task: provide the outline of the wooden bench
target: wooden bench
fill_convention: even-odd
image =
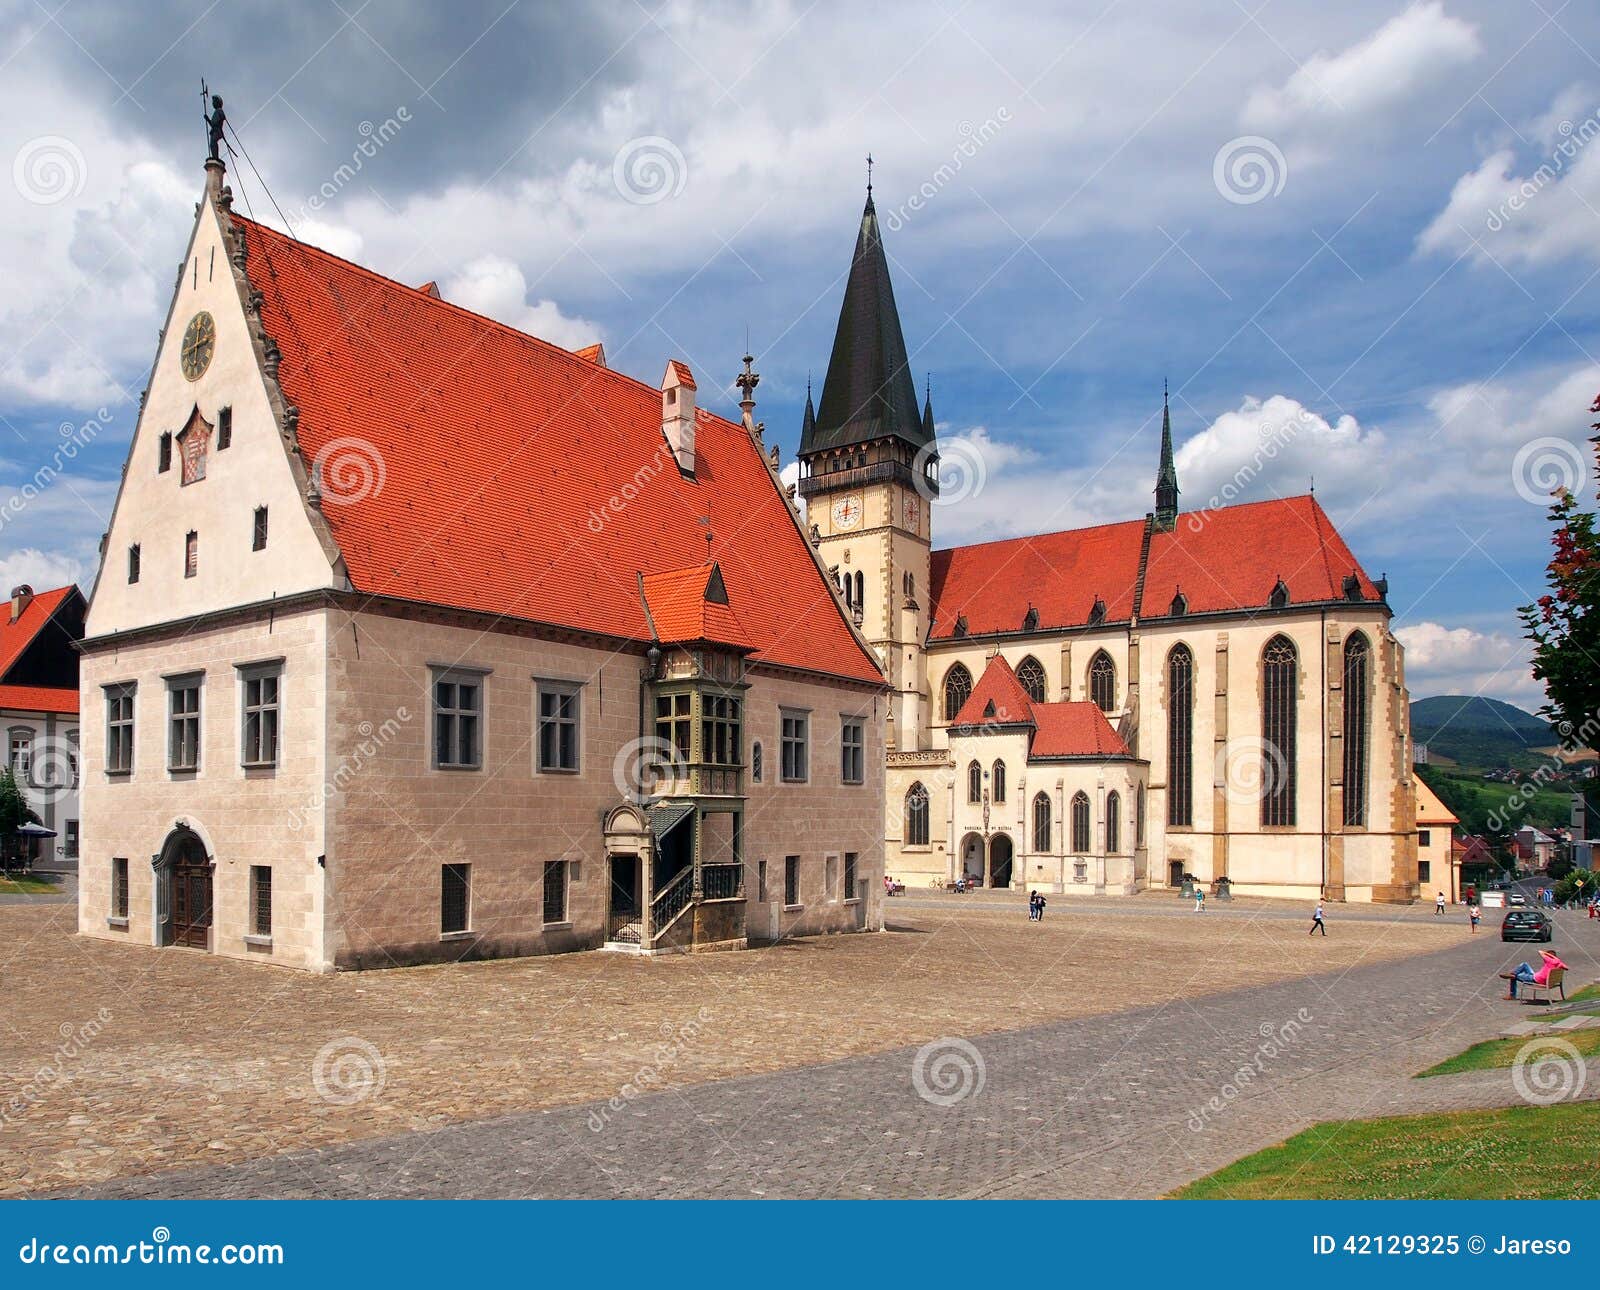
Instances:
[[[1564,978],[1566,969],[1562,967],[1552,969],[1546,982],[1542,983],[1520,980],[1515,982],[1519,1000],[1524,1003],[1539,1003],[1549,1006],[1553,1001],[1552,992],[1559,992],[1561,1000],[1565,1002]],[[1515,980],[1512,973],[1502,973],[1501,976],[1509,981]]]

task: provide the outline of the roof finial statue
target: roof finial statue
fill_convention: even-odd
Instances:
[[[220,95],[210,95],[211,111],[205,118],[208,129],[208,159],[222,161],[221,152],[224,145],[224,129],[226,118],[223,106],[223,100]],[[202,82],[202,96],[207,92]]]
[[[742,422],[747,432],[755,434],[755,425],[753,414],[755,404],[754,391],[761,377],[752,370],[753,356],[747,352],[743,359],[744,371],[737,376],[735,383],[741,391],[742,396],[739,405],[742,412]]]

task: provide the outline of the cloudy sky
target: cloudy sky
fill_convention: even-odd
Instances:
[[[1600,11],[1554,0],[1292,3],[1287,0],[1100,0],[1048,5],[905,4],[394,4],[376,0],[186,4],[0,1],[0,275],[0,582],[88,582],[202,176],[201,76],[221,93],[246,151],[229,178],[254,214],[404,281],[438,280],[447,297],[567,346],[603,339],[613,365],[654,383],[668,355],[689,360],[713,406],[735,413],[732,381],[748,337],[762,375],[760,415],[790,461],[809,375],[821,382],[862,200],[868,150],[913,364],[931,376],[939,433],[963,500],[935,512],[936,545],[1141,515],[1151,504],[1163,379],[1170,381],[1185,507],[1315,491],[1374,576],[1387,571],[1414,694],[1478,692],[1537,707],[1514,609],[1539,594],[1549,489],[1562,482],[1593,498],[1586,412],[1600,386],[1600,290]]]

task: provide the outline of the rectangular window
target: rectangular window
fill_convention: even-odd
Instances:
[[[483,710],[483,674],[436,669],[433,688],[434,716],[434,760],[437,768],[477,770],[481,767],[481,725]]]
[[[862,784],[864,780],[864,725],[860,719],[847,717],[842,720],[841,743],[841,765],[842,779],[845,784]]]
[[[132,544],[128,549],[127,581],[131,585],[139,582],[140,576],[141,553],[139,544]]]
[[[857,899],[857,853],[845,852],[844,857],[843,899],[848,900]]]
[[[105,687],[107,728],[106,770],[111,774],[128,774],[132,772],[134,761],[134,705],[136,685],[129,683]]]
[[[466,932],[469,927],[470,901],[470,864],[443,864],[441,868],[441,935]]]
[[[129,861],[125,858],[113,858],[112,863],[111,888],[111,918],[127,919],[129,913]]]
[[[1425,884],[1431,881],[1431,861],[1419,861],[1418,870],[1419,883]]]
[[[194,771],[198,769],[200,757],[200,677],[193,676],[168,680],[169,706],[169,771]]]
[[[825,861],[824,890],[826,900],[839,900],[839,894],[836,885],[838,877],[838,856],[826,856]]]
[[[171,469],[173,436],[170,432],[165,432],[160,436],[159,445],[158,473],[165,473]]]
[[[257,865],[250,868],[250,925],[254,936],[269,938],[272,934],[272,871],[270,866]]]
[[[190,531],[186,534],[185,543],[185,549],[184,578],[190,578],[197,575],[198,543],[197,531]]]
[[[11,735],[9,743],[9,754],[8,763],[15,778],[19,785],[27,783],[29,779],[31,759],[32,732],[24,730],[19,730]]]
[[[266,549],[268,533],[268,509],[265,505],[255,508],[254,514],[252,547],[252,551],[260,551]]]
[[[687,764],[691,753],[691,696],[685,693],[658,696],[656,702],[656,735],[664,747],[672,747],[680,763]]]
[[[760,903],[765,903],[769,900],[768,883],[768,862],[764,859],[758,861],[757,872],[757,898]]]
[[[540,772],[575,772],[579,770],[581,688],[575,684],[540,680],[537,684],[537,730],[538,768]]]
[[[800,856],[785,856],[784,897],[785,905],[794,906],[800,904]]]
[[[217,446],[219,451],[226,449],[231,446],[232,424],[232,412],[231,407],[223,407],[218,411],[217,434]]]
[[[782,715],[781,746],[781,778],[786,782],[804,782],[808,776],[808,714],[785,711]]]
[[[725,695],[709,693],[702,696],[702,760],[706,763],[719,766],[737,766],[741,763],[740,699]]]
[[[281,665],[275,664],[268,667],[240,668],[242,686],[241,763],[247,767],[268,767],[277,765],[279,744],[281,677]]]
[[[567,865],[565,861],[547,861],[544,866],[543,901],[543,920],[546,925],[567,922]]]
[[[79,821],[75,819],[67,819],[65,825],[63,846],[65,858],[76,858],[79,854]]]
[[[1426,829],[1419,830],[1418,839],[1420,847],[1427,847],[1431,845],[1431,831]]]

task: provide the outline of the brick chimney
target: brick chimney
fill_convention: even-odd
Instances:
[[[662,432],[681,472],[692,475],[695,468],[696,384],[688,366],[676,360],[669,360],[662,384]]]
[[[34,597],[34,593],[31,585],[23,584],[11,589],[10,622],[14,623],[19,620]]]

